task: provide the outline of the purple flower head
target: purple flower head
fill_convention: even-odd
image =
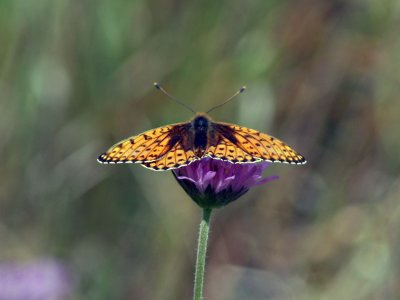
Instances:
[[[248,191],[251,187],[263,184],[278,178],[277,176],[269,176],[263,179],[262,173],[268,166],[269,162],[235,164],[220,160],[208,158],[198,160],[187,166],[174,170],[173,173],[180,185],[199,206],[205,208],[214,208],[224,206],[237,199]]]

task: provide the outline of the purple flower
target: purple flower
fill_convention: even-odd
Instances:
[[[268,162],[251,163],[235,164],[220,160],[208,158],[198,160],[187,166],[174,170],[173,173],[180,185],[199,206],[205,208],[214,208],[224,206],[237,199],[248,191],[251,187],[263,184],[278,178],[277,176],[270,176],[263,178],[261,173],[269,166]]]
[[[55,261],[47,259],[28,263],[0,262],[0,300],[43,300],[66,299],[72,288],[72,281],[70,276],[63,264]]]

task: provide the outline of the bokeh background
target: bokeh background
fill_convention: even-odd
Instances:
[[[157,80],[170,92],[201,112],[219,103],[245,84],[249,89],[234,101],[212,113],[214,119],[254,128],[281,138],[309,159],[306,166],[273,165],[265,173],[280,175],[280,180],[253,189],[239,200],[214,213],[206,277],[206,299],[228,300],[245,299],[399,299],[400,295],[400,75],[400,2],[396,0],[304,0],[198,1],[134,0],[96,1],[0,0],[0,272],[0,299],[6,288],[21,291],[21,276],[28,280],[37,280],[36,285],[54,289],[52,297],[41,294],[42,299],[190,299],[192,295],[195,249],[200,211],[177,184],[170,172],[153,172],[136,165],[99,165],[96,160],[99,154],[119,140],[157,126],[191,119],[192,114],[155,90],[151,84]],[[33,276],[30,272],[46,272],[50,262],[53,270],[45,276]]]

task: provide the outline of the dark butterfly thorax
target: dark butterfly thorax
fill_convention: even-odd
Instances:
[[[236,142],[231,129],[219,123],[216,123],[210,120],[210,118],[202,114],[198,114],[189,124],[190,128],[189,132],[191,132],[190,139],[183,143],[187,145],[186,149],[187,148],[191,148],[195,153],[197,157],[202,157],[206,151],[210,146],[216,146],[219,142],[220,133],[224,132],[223,133],[231,142]]]
[[[201,115],[199,115],[194,118],[191,122],[192,134],[192,146],[198,156],[202,156],[202,154],[206,149],[208,144],[210,131],[212,126],[212,121],[211,123],[210,119],[205,116]]]

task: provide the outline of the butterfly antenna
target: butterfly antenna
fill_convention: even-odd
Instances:
[[[156,82],[154,82],[154,84],[155,88],[156,88],[163,93],[169,98],[179,104],[186,108],[195,114],[196,112],[189,106],[173,96],[167,92]]]
[[[237,92],[222,103],[215,106],[208,110],[206,113],[208,113],[215,109],[220,107],[224,105],[233,99],[237,96],[242,93],[246,90],[246,86],[244,86],[240,88]]]

